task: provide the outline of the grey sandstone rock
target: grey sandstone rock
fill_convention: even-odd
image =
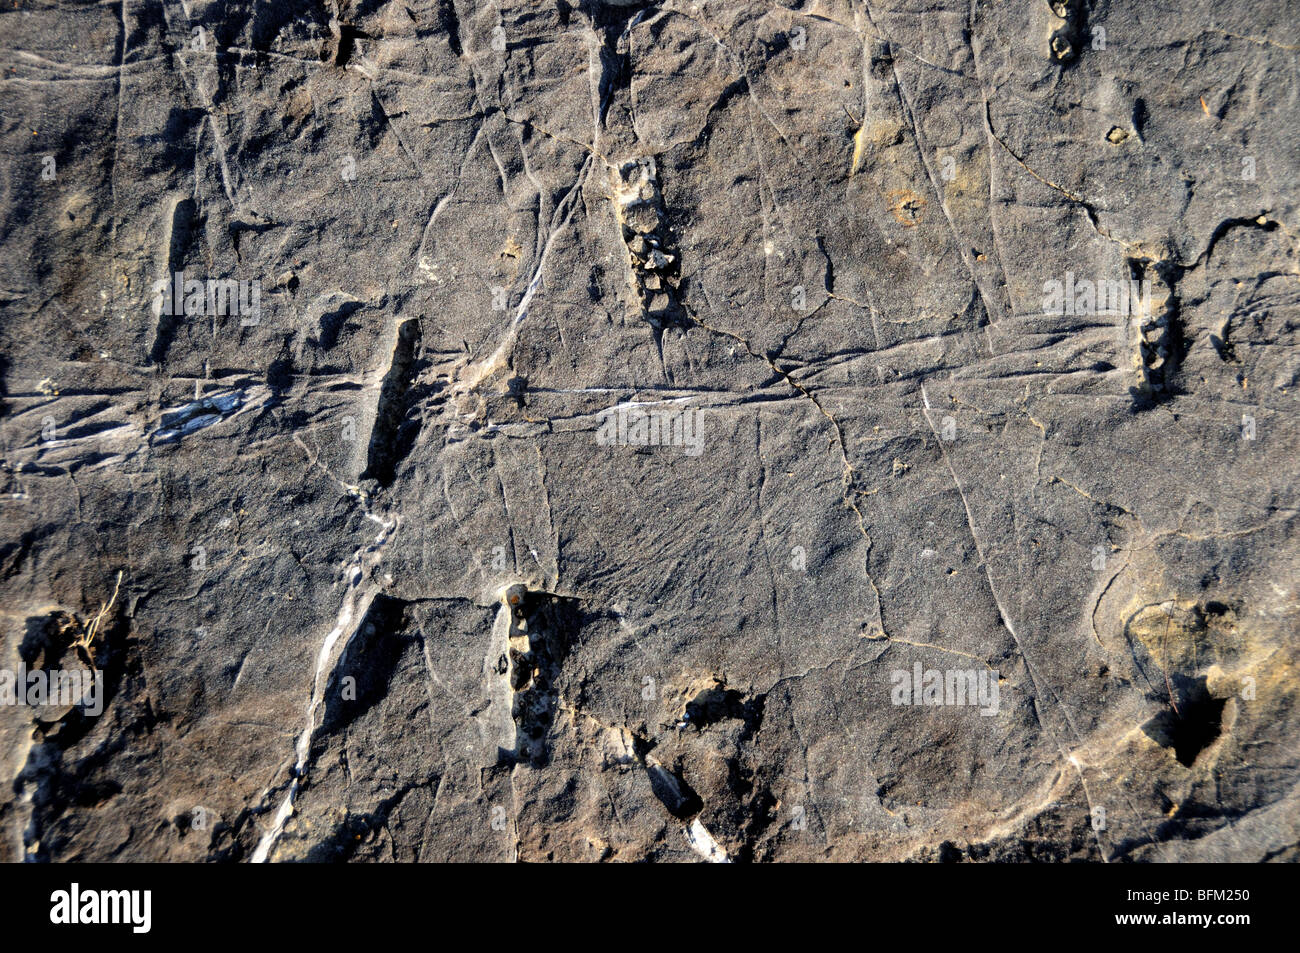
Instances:
[[[1134,860],[1296,860],[1299,840],[1300,268],[1299,28],[1285,0],[1250,2],[715,0],[132,1],[4,10],[0,312],[0,671],[99,672],[103,711],[10,694],[0,709],[0,849],[9,860]]]

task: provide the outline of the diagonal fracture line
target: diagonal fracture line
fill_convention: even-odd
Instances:
[[[1082,735],[1074,724],[1069,712],[1062,699],[1052,690],[1044,696],[1035,668],[1018,637],[1005,610],[991,576],[983,548],[975,529],[972,513],[966,495],[931,417],[931,408],[925,388],[922,382],[923,413],[927,422],[939,443],[941,453],[962,499],[968,522],[968,526],[990,590],[1003,625],[1011,636],[1025,664],[1036,694],[1049,698],[1060,708],[1066,725],[1081,748],[1084,744]],[[1085,799],[1091,802],[1080,762],[1071,750],[1065,746],[1047,722],[1039,715],[1038,720],[1051,735],[1062,756],[1075,770],[1083,787]],[[1141,827],[1141,818],[1130,800],[1129,807]],[[1153,843],[1157,842],[1148,830],[1147,837]],[[1104,861],[1110,861],[1103,850],[1102,855]]]
[[[296,758],[289,788],[270,829],[258,844],[252,857],[252,863],[264,863],[293,813],[295,800],[307,772],[311,744],[317,725],[317,713],[321,706],[330,676],[363,623],[379,588],[367,582],[363,566],[378,564],[382,550],[398,520],[386,523],[368,512],[367,517],[383,527],[374,542],[357,550],[345,569],[346,591],[334,626],[322,642],[314,671],[312,692],[306,711],[306,724],[297,741],[295,752]]]
[[[561,202],[559,208],[568,203],[569,208],[559,223],[554,226],[544,245],[533,275],[511,321],[508,331],[493,354],[477,365],[467,379],[457,389],[467,393],[478,385],[483,379],[503,364],[505,356],[513,346],[520,326],[527,316],[533,297],[542,283],[545,263],[557,236],[568,224],[578,203],[573,200],[580,190],[593,161],[593,157],[588,155],[573,186]]]

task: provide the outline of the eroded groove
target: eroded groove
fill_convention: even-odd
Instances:
[[[455,55],[460,56],[464,54],[460,32],[460,23],[454,0],[438,0],[437,15],[440,25],[447,31],[448,43],[450,48]]]
[[[681,304],[678,286],[680,278],[680,253],[676,251],[669,235],[655,160],[652,156],[626,160],[614,169],[613,194],[615,214],[626,249],[630,283],[641,315],[657,330],[670,325],[684,325],[687,319]]]
[[[319,752],[324,740],[358,719],[386,696],[393,675],[407,645],[414,638],[405,634],[407,603],[382,593],[376,595],[355,635],[346,645],[329,679],[325,694],[324,709],[313,745],[313,759]],[[351,679],[346,693],[343,689],[343,679]]]
[[[1133,329],[1136,340],[1133,358],[1136,382],[1131,391],[1135,409],[1146,409],[1172,397],[1175,389],[1175,376],[1183,358],[1185,349],[1175,287],[1184,270],[1175,265],[1139,259],[1129,259],[1129,271],[1134,287],[1155,287],[1160,295],[1158,302],[1148,295],[1150,310],[1134,307]]]
[[[367,465],[362,478],[374,479],[385,488],[394,481],[396,468],[409,452],[419,427],[407,417],[412,405],[412,383],[421,366],[417,359],[421,341],[421,330],[419,320],[411,317],[399,324],[390,366],[382,381],[368,448]]]
[[[550,762],[549,736],[559,703],[557,683],[565,659],[578,631],[579,617],[576,600],[540,591],[531,591],[521,583],[508,588],[502,596],[510,612],[506,674],[511,693],[511,713],[516,729],[514,750],[500,753],[504,761],[543,768]]]
[[[165,243],[164,256],[166,274],[162,280],[180,273],[183,268],[186,254],[197,226],[198,212],[195,202],[188,197],[176,202],[172,210]],[[149,362],[156,365],[164,361],[177,330],[184,318],[183,314],[168,313],[172,308],[162,307],[157,309],[154,338],[150,349]],[[169,283],[161,293],[166,294],[171,287]]]
[[[680,768],[669,769],[652,756],[646,756],[645,763],[654,793],[671,815],[678,820],[687,821],[697,817],[704,808],[703,802],[697,793],[685,780]]]

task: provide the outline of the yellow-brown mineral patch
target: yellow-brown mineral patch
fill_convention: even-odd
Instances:
[[[906,227],[915,227],[920,221],[928,203],[925,198],[908,189],[889,191],[888,196],[890,203],[890,211],[899,222]]]

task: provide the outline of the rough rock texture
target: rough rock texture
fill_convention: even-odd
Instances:
[[[1287,0],[1126,3],[1078,0],[698,0],[18,3],[3,10],[2,141],[0,668],[103,672],[104,707],[0,705],[0,840],[13,860],[1297,860],[1300,832],[1298,739],[1300,232],[1300,30]],[[954,671],[984,688],[983,704],[896,704],[919,665],[927,701],[953,699]],[[1110,314],[1080,282],[1149,292]],[[174,307],[168,274],[226,291]]]

